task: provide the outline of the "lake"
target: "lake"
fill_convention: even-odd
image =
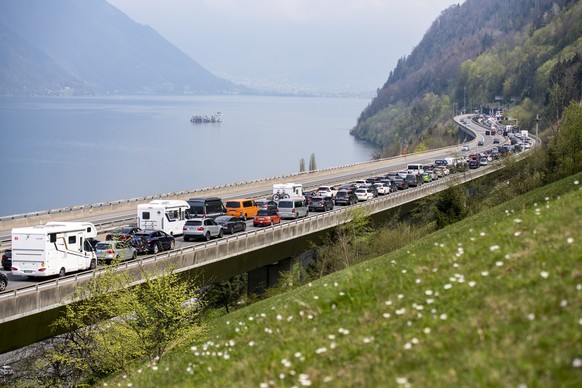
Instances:
[[[357,118],[369,101],[362,99],[252,96],[183,96],[176,97],[129,96],[125,97],[25,98],[0,98],[0,183],[1,187],[0,216],[143,196],[243,181],[298,172],[301,157],[308,168],[310,156],[313,152],[319,169],[369,160],[375,148],[352,137],[348,132],[356,123]],[[222,123],[196,124],[190,122],[191,115],[210,115],[221,111]]]

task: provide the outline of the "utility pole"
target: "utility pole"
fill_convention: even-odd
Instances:
[[[464,99],[463,110],[463,114],[467,113],[466,112],[466,86],[464,86]]]

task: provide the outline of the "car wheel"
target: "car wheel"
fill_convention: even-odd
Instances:
[[[172,240],[170,244],[170,250],[174,250],[175,246],[175,240]]]
[[[246,224],[243,224],[242,226],[242,230],[243,232],[246,231]]]
[[[96,269],[97,265],[97,261],[95,260],[91,260],[89,269],[92,270]]]
[[[223,236],[223,232],[222,227],[219,231],[218,236],[218,238],[222,238]]]
[[[230,234],[234,234],[235,230],[234,231],[234,226],[230,226],[229,230],[228,228],[228,233]]]
[[[135,250],[132,255],[132,259],[136,259],[137,257],[137,253]]]
[[[208,241],[211,239],[211,235],[210,232],[207,232],[205,236],[205,240]]]
[[[8,283],[7,284],[7,280],[3,279],[0,279],[0,292],[5,291],[7,287]]]
[[[58,276],[60,277],[64,277],[66,275],[66,271],[64,267],[60,269]]]
[[[189,241],[189,237],[185,235],[184,234],[183,239],[186,243],[187,242]]]
[[[158,244],[154,244],[153,249],[153,253],[155,254],[159,253],[160,249],[160,248]]]

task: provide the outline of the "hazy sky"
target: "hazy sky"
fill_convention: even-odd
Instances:
[[[254,87],[315,89],[329,91],[373,91],[382,86],[399,58],[408,55],[440,13],[451,5],[461,3],[465,0],[190,0],[106,0],[138,23],[148,25],[215,75]]]

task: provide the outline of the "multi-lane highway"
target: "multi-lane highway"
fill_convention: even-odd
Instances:
[[[415,162],[427,164],[446,157],[458,157],[463,156],[460,145],[417,154],[413,154],[371,162],[284,177],[266,179],[244,184],[227,186],[204,191],[204,196],[218,196],[225,200],[242,197],[259,198],[271,195],[273,183],[290,182],[301,183],[306,190],[314,189],[322,185],[334,185],[372,176],[377,176],[388,172],[406,169],[407,164]],[[114,226],[135,222],[137,207],[137,202],[127,204],[107,207],[107,211],[94,212],[88,211],[72,211],[64,214],[52,215],[52,219],[67,220],[80,220],[93,222],[103,233]],[[484,135],[485,128],[480,127],[474,123],[469,125],[470,129],[477,137],[469,143],[471,152],[477,152],[491,146],[492,138]],[[9,290],[29,286],[39,281],[21,276],[13,275],[7,271],[9,278]],[[11,228],[10,222],[3,221],[3,229],[0,233],[0,240],[5,242],[3,248],[9,248]],[[43,223],[47,221],[46,216],[37,219],[33,217],[26,220],[15,219],[12,226],[19,226],[25,221],[31,224]],[[201,243],[197,242],[185,242],[179,236],[176,240],[176,250]],[[172,198],[182,199],[198,195],[188,194],[181,194]],[[248,221],[247,231],[253,231],[252,221]],[[467,116],[459,116],[456,121],[467,120]],[[483,146],[477,147],[478,141],[483,141]]]

